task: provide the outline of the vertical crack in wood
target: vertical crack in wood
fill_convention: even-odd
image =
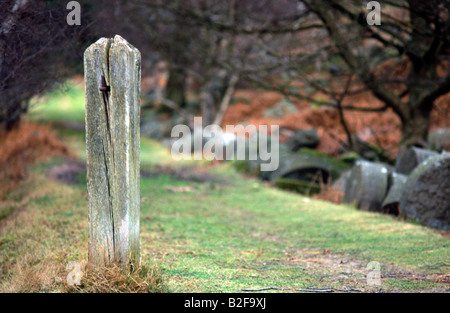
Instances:
[[[108,197],[108,205],[112,235],[112,251],[113,255],[109,257],[109,262],[113,262],[116,258],[117,250],[115,236],[116,226],[115,228],[113,192],[115,192],[114,169],[114,148],[111,130],[111,111],[109,98],[110,92],[107,87],[108,85],[106,78],[110,83],[110,65],[109,58],[111,44],[108,44],[105,49],[106,63],[106,75],[102,68],[102,73],[100,85],[100,91],[101,89],[104,108],[106,125],[106,150],[104,140],[102,140],[105,169]]]
[[[112,239],[113,253],[115,253],[116,248],[114,233],[115,233],[114,224],[114,213],[111,194],[111,180],[110,182],[111,175],[109,171],[108,160],[104,142],[102,140],[103,152],[104,164],[105,170],[106,184],[108,196],[108,205],[111,218],[111,222],[112,234],[113,234]],[[114,260],[114,254],[113,256],[109,255],[109,249],[108,252],[108,263]]]
[[[102,69],[101,83],[99,89],[102,93],[102,97],[106,115],[107,132],[109,141],[111,143],[110,119],[109,108],[109,90],[108,92],[109,86],[107,86],[107,85],[105,76]],[[108,55],[106,60],[109,60],[109,51],[107,51]]]

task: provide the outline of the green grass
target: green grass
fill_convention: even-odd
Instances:
[[[182,179],[163,171],[149,177],[141,177],[141,264],[158,267],[169,292],[239,292],[245,288],[259,288],[273,286],[293,288],[282,292],[292,292],[296,288],[316,287],[355,288],[364,291],[438,291],[448,291],[448,283],[436,282],[434,278],[450,273],[450,240],[436,231],[386,215],[360,211],[348,206],[319,201],[271,187],[255,179],[249,179],[236,172],[231,163],[224,163],[208,169],[208,173],[221,181],[196,182]],[[68,273],[65,267],[70,260],[86,264],[88,235],[87,195],[85,182],[81,179],[72,185],[52,181],[46,175],[49,168],[62,163],[65,159],[57,158],[36,166],[24,184],[26,207],[5,219],[0,227],[0,291],[35,291],[66,292],[63,282]],[[162,164],[183,170],[187,166],[205,170],[205,162],[173,162],[167,150],[153,140],[141,138],[141,168],[145,171],[155,171],[155,165]],[[84,132],[60,129],[60,134],[69,143],[80,159],[84,158]],[[368,286],[366,276],[369,272],[367,266],[370,261],[380,262],[382,286]]]
[[[426,228],[399,221],[387,216],[358,211],[348,207],[312,200],[269,188],[256,181],[252,183],[236,175],[231,184],[218,189],[211,190],[206,186],[190,184],[196,190],[189,194],[174,194],[168,197],[164,186],[180,183],[163,177],[156,180],[144,180],[141,187],[143,193],[149,197],[142,201],[142,216],[152,227],[148,230],[143,226],[143,235],[157,240],[151,245],[158,250],[165,250],[170,246],[175,250],[165,262],[169,275],[186,279],[186,286],[179,285],[179,292],[189,287],[193,278],[197,284],[188,291],[199,289],[203,291],[237,291],[243,288],[273,285],[305,287],[310,285],[320,268],[311,272],[307,271],[309,255],[331,252],[350,259],[358,259],[364,266],[371,261],[377,261],[388,266],[401,266],[409,270],[439,273],[448,271],[449,240]],[[232,171],[230,167],[224,166],[221,170]],[[340,267],[338,262],[327,267]],[[432,265],[438,265],[433,272]]]
[[[84,114],[85,110],[84,87],[71,81],[68,81],[59,88],[51,91],[38,98],[33,99],[30,104],[30,111],[29,115],[33,120],[41,122],[70,121],[75,122],[84,122],[85,115]]]

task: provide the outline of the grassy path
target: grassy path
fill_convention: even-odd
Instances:
[[[159,266],[171,292],[238,292],[244,289],[257,289],[271,286],[291,288],[326,287],[367,291],[448,291],[448,277],[450,256],[449,239],[432,230],[384,215],[358,211],[350,207],[323,202],[275,189],[258,181],[244,177],[235,172],[230,163],[212,167],[203,163],[172,164],[167,153],[159,144],[143,139],[142,150],[141,209],[141,242],[142,264]],[[54,181],[47,176],[48,170],[68,162],[58,157],[49,162],[36,166],[31,176],[22,186],[25,197],[24,207],[2,221],[0,232],[0,263],[3,269],[1,286],[5,290],[42,290],[47,285],[50,290],[58,291],[61,285],[54,283],[63,280],[67,272],[64,267],[70,261],[87,262],[87,210],[85,172],[81,172],[71,184]],[[371,261],[380,263],[381,285],[371,286],[367,284],[367,276],[374,268],[367,266]],[[83,133],[62,131],[74,147],[83,146]],[[37,279],[35,285],[29,286],[22,275],[32,275]]]
[[[215,166],[205,163],[174,163],[165,149],[156,142],[143,138],[141,144],[141,264],[159,268],[170,292],[240,292],[244,289],[256,289],[270,286],[288,288],[278,292],[289,292],[299,288],[318,288],[357,289],[365,292],[450,291],[450,239],[439,232],[385,215],[359,211],[349,207],[316,200],[275,189],[256,180],[244,177],[235,171],[230,162]],[[50,170],[67,168],[67,164],[84,161],[84,132],[60,128],[59,133],[74,151],[75,160],[56,158],[36,166],[28,178],[8,200],[13,203],[10,215],[0,220],[0,292],[35,291],[57,292],[65,291],[66,265],[71,261],[81,262],[83,268],[87,259],[87,196],[85,180],[86,174],[83,168],[69,181],[58,181],[48,176]],[[376,270],[368,264],[380,264],[381,285],[369,285],[367,278]]]

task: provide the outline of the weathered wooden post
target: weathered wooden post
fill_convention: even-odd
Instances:
[[[87,177],[89,224],[89,264],[96,267],[107,266],[114,263],[123,266],[137,266],[139,262],[139,223],[140,201],[139,177],[140,131],[139,133],[141,62],[140,52],[121,37],[116,35],[113,39],[102,38],[87,48],[84,54],[85,87],[86,97],[86,135],[87,157]]]

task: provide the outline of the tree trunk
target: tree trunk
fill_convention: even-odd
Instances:
[[[430,89],[429,85],[423,82],[435,82],[439,77],[436,70],[438,63],[437,57],[439,44],[433,38],[433,31],[430,23],[423,16],[429,13],[431,8],[430,3],[417,0],[408,0],[409,4],[411,8],[416,8],[410,10],[410,16],[412,31],[407,55],[411,62],[411,66],[408,76],[408,89],[410,90],[407,103],[402,118],[402,137],[400,143],[401,150],[413,146],[427,147],[427,143],[431,112],[434,104],[434,100],[427,97],[430,93]]]
[[[427,141],[430,123],[431,110],[422,110],[411,108],[408,115],[402,122],[402,134],[400,142],[400,147],[404,150],[412,146],[425,147],[427,146],[426,140]]]
[[[213,91],[211,89],[210,83],[206,83],[202,88],[200,95],[200,99],[202,114],[202,119],[203,127],[205,127],[214,123],[216,114],[215,100],[213,95]]]
[[[2,129],[8,132],[16,128],[20,125],[21,117],[25,110],[21,104],[16,102],[14,103],[9,103],[5,100],[0,102],[2,109],[0,113],[0,125],[2,125]]]
[[[217,73],[206,78],[200,90],[200,101],[202,112],[203,122],[203,126],[211,125],[215,123],[217,115],[219,111],[219,107],[223,102],[228,90],[231,84],[235,85],[238,77],[233,78],[233,75],[228,81],[226,71],[222,70],[217,70]],[[232,92],[234,92],[234,86],[229,94],[229,99],[225,99],[228,103],[231,100]]]
[[[19,127],[21,118],[21,111],[19,110],[15,110],[12,116],[8,117],[7,118],[5,125],[5,129],[7,133],[8,132]]]
[[[180,108],[184,108],[186,105],[186,74],[184,70],[180,68],[174,67],[170,67],[169,73],[169,77],[167,82],[166,91],[166,97],[173,102]]]
[[[233,74],[230,78],[227,86],[226,91],[221,101],[220,107],[218,112],[215,117],[214,124],[221,126],[224,116],[230,104],[232,96],[233,96],[236,84],[237,84],[239,77],[237,74]]]

